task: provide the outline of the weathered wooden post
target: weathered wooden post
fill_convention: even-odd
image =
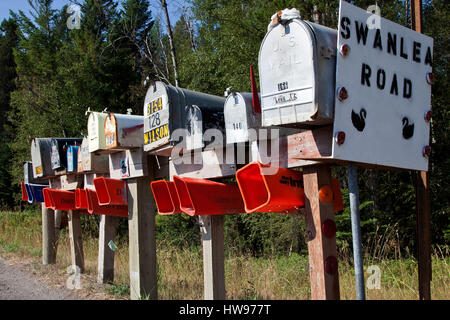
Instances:
[[[114,216],[100,215],[99,236],[99,242],[98,265],[97,271],[98,269],[97,281],[100,283],[106,283],[114,281],[114,251],[109,245],[112,240],[113,242],[116,235],[119,218]]]
[[[222,149],[224,140],[224,126],[223,111],[225,99],[224,98],[171,86],[158,81],[151,84],[147,92],[143,112],[145,116],[144,127],[144,150],[150,154],[164,156],[172,156],[169,165],[169,171],[170,179],[177,175],[179,183],[183,185],[183,178],[191,177],[200,178],[226,177],[235,173],[236,168],[235,164],[229,165],[224,164],[221,152],[216,152],[215,147]],[[203,212],[200,217],[204,260],[204,293],[205,299],[225,299],[224,250],[223,228],[224,218],[218,215],[210,216],[208,212]],[[190,209],[184,210],[182,205],[181,210],[190,215],[198,215],[195,208],[197,203],[192,203]],[[195,201],[186,195],[183,199]],[[180,145],[180,138],[184,140]],[[183,150],[183,154],[176,153]],[[174,213],[173,208],[168,211]],[[190,187],[186,184],[186,189]]]
[[[128,180],[129,217],[128,221],[129,229],[129,239],[130,289],[131,299],[149,299],[153,300],[157,299],[157,273],[156,250],[155,227],[155,206],[150,187],[151,177],[147,176]]]
[[[76,199],[78,201],[77,205],[84,205],[93,214],[105,213],[104,209],[100,212],[97,206],[98,199],[93,180],[98,177],[109,177],[109,158],[107,154],[102,154],[105,150],[104,122],[106,117],[106,113],[91,112],[88,119],[88,138],[84,138],[78,153],[78,173],[84,174],[84,190],[77,190]],[[114,239],[116,235],[119,218],[116,216],[111,216],[116,212],[106,212],[107,214],[100,214],[99,237],[99,245],[97,271],[97,283],[111,283],[114,279],[114,251],[109,245]]]
[[[72,271],[77,273],[78,272],[83,273],[85,269],[84,257],[82,237],[81,221],[80,218],[81,216],[79,212],[75,210],[68,210],[68,216],[69,234],[71,255]]]
[[[131,299],[157,299],[157,277],[156,254],[155,223],[155,205],[151,194],[150,185],[153,175],[153,164],[147,159],[147,155],[143,152],[144,136],[143,130],[144,124],[144,116],[113,114],[108,114],[105,120],[105,142],[106,150],[110,153],[109,157],[110,179],[126,180],[127,189],[124,194],[128,199],[129,251],[130,275],[130,293]]]
[[[224,256],[224,215],[206,215],[200,217],[203,253],[204,286],[204,300],[226,300],[225,279]]]
[[[431,300],[431,288],[430,286],[432,278],[431,245],[431,215],[429,189],[429,179],[427,171],[416,171],[416,182],[415,186],[416,192],[416,225],[417,234],[416,238],[418,257],[418,271],[419,293],[419,300]],[[414,0],[410,2],[411,14],[411,29],[421,33],[423,32],[422,27],[422,0]]]
[[[308,241],[310,283],[311,289],[311,298],[314,300],[336,300],[340,299],[338,266],[336,242],[336,228],[334,217],[333,202],[322,199],[320,194],[326,191],[327,188],[331,189],[331,171],[329,166],[325,165],[319,165],[317,166],[309,166],[303,168],[305,199],[306,226]]]
[[[45,207],[45,203],[42,203],[41,207],[42,217],[42,263],[45,265],[52,264],[56,263],[55,226],[55,215],[53,210]]]

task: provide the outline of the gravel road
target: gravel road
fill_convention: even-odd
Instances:
[[[79,300],[80,298],[71,290],[64,288],[54,288],[40,282],[37,277],[20,265],[7,265],[4,260],[0,258],[0,300]]]

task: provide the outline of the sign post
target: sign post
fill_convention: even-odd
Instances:
[[[427,171],[418,171],[416,174],[416,216],[417,232],[418,262],[419,300],[431,300],[431,296],[430,283],[432,279],[431,246],[431,219],[428,175]],[[422,0],[414,0],[410,3],[411,9],[411,29],[415,30],[420,33],[422,33]]]

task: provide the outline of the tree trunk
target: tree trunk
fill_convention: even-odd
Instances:
[[[176,54],[175,49],[173,41],[173,35],[170,23],[170,20],[167,7],[167,3],[166,0],[160,0],[161,4],[163,8],[166,19],[167,25],[167,29],[169,40],[173,65],[173,66],[175,85],[177,87],[179,86],[178,75],[177,71]]]

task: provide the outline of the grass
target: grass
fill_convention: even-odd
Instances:
[[[310,298],[308,257],[293,253],[288,256],[270,257],[255,257],[249,254],[227,256],[225,262],[227,299],[297,299],[301,300]],[[201,246],[181,249],[159,240],[157,246],[158,278],[158,299],[203,299],[203,271]],[[418,299],[417,262],[411,254],[404,255],[395,259],[387,259],[390,244],[389,235],[383,234],[384,239],[375,245],[369,243],[365,248],[375,248],[366,251],[364,265],[366,269],[371,265],[377,265],[381,272],[380,289],[366,290],[366,299]],[[38,211],[29,210],[22,212],[0,212],[0,256],[14,255],[16,257],[33,258],[39,263],[41,254],[41,217]],[[434,247],[432,258],[432,267],[433,273],[431,285],[432,299],[450,299],[450,257],[449,246],[444,247]],[[129,296],[129,280],[128,247],[126,240],[116,241],[115,262],[115,282],[105,287],[105,291],[113,295],[125,298]],[[347,250],[339,253],[339,275],[341,299],[356,299],[354,273],[351,256]],[[86,235],[83,240],[86,274],[96,277],[97,265],[98,239]],[[71,263],[68,233],[66,228],[60,235],[57,256],[57,268],[64,271]],[[366,274],[365,280],[372,274]]]

